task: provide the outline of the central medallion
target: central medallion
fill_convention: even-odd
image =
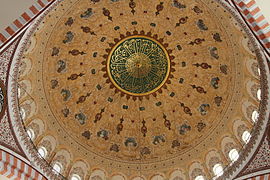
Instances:
[[[138,96],[143,96],[148,95],[156,91],[162,87],[165,83],[169,75],[170,67],[170,61],[169,56],[166,50],[160,42],[151,37],[145,36],[140,36],[136,35],[125,38],[118,42],[111,50],[107,60],[107,72],[111,81],[116,88],[125,93],[129,95]]]

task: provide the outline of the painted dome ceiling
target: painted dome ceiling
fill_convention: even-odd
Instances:
[[[259,71],[260,55],[244,29],[229,10],[216,1],[204,0],[168,0],[164,1],[154,0],[149,1],[137,0],[67,0],[57,3],[35,27],[29,34],[29,40],[25,47],[21,60],[19,82],[21,88],[19,94],[19,105],[25,126],[32,129],[35,135],[33,142],[36,147],[47,147],[48,154],[45,159],[49,164],[58,161],[67,165],[61,173],[64,177],[69,177],[72,166],[81,160],[81,171],[75,172],[83,179],[118,175],[125,179],[139,178],[152,179],[156,177],[186,179],[193,179],[199,175],[209,179],[215,175],[212,169],[215,164],[222,164],[223,168],[231,164],[227,153],[232,149],[236,149],[240,154],[244,144],[242,137],[244,131],[251,131],[258,118],[254,113],[259,111],[261,95],[257,95],[258,91],[265,92],[262,83],[263,65]],[[97,170],[105,173],[94,176],[88,174]]]

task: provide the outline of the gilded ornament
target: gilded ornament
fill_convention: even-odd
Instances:
[[[159,42],[152,38],[138,35],[139,36],[134,36],[128,37],[118,42],[110,52],[107,62],[107,72],[109,76],[110,80],[116,88],[125,93],[129,95],[138,96],[143,96],[148,95],[156,91],[162,87],[166,81],[169,75],[170,71],[170,61],[169,56],[166,50]]]

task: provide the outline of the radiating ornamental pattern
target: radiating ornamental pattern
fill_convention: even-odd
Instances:
[[[35,152],[46,159],[52,167],[59,165],[58,171],[65,177],[76,174],[82,178],[91,179],[94,169],[103,169],[107,177],[115,176],[109,172],[120,172],[132,180],[140,173],[147,179],[172,179],[177,176],[186,179],[194,179],[198,177],[209,179],[226,173],[226,166],[232,161],[239,162],[242,158],[242,146],[250,141],[241,137],[248,131],[251,137],[255,137],[251,125],[252,112],[258,111],[260,115],[258,98],[253,98],[254,91],[246,92],[246,81],[253,80],[247,86],[260,86],[256,73],[250,73],[253,69],[257,70],[260,57],[248,45],[248,35],[242,30],[240,25],[230,23],[233,16],[215,2],[186,0],[161,2],[153,1],[81,1],[75,4],[74,0],[66,0],[57,8],[54,15],[47,16],[43,27],[36,30],[30,39],[31,43],[22,54],[21,64],[19,68],[20,75],[13,73],[13,77],[20,77],[19,84],[30,94],[21,94],[18,105],[26,126],[21,128],[23,132],[27,129],[36,148],[46,149],[47,153]],[[85,163],[80,165],[85,172],[74,171],[68,172],[69,167],[77,168],[76,159],[84,159]],[[239,154],[239,160],[230,156],[232,150]],[[180,167],[180,173],[171,177],[171,172]],[[265,89],[261,87],[262,101]],[[221,22],[213,13],[223,18]],[[259,65],[261,74],[264,74],[263,68]],[[182,177],[183,173],[191,177]],[[69,8],[74,2],[74,8]]]
[[[147,37],[139,37],[130,37],[119,42],[115,47],[111,53],[108,60],[107,70],[110,78],[116,87],[128,94],[137,96],[150,94],[150,93],[155,91],[163,85],[167,78],[169,73],[169,67],[170,65],[166,51],[159,43],[154,40]]]

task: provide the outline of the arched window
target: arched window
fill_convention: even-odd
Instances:
[[[223,173],[223,168],[221,164],[216,164],[215,166],[214,164],[213,171],[215,175],[216,177],[217,175],[217,177],[222,175]]]
[[[253,111],[252,114],[252,121],[255,122],[258,120],[259,114],[257,111]]]
[[[22,97],[21,96],[21,89],[22,88],[18,87],[18,92],[17,90],[18,98]]]
[[[236,149],[232,149],[231,151],[230,149],[229,156],[229,157],[232,162],[236,161],[239,157],[239,154],[237,150]]]
[[[71,180],[81,180],[81,177],[79,175],[75,174],[74,173],[71,177]]]
[[[242,135],[242,140],[246,143],[248,143],[251,137],[251,135],[248,131],[244,131]]]
[[[42,146],[42,148],[41,146],[38,150],[38,152],[42,158],[45,158],[47,155],[47,149],[46,148]]]
[[[26,112],[25,112],[24,108],[20,108],[20,115],[23,121],[24,119],[25,121],[26,116]]]
[[[53,166],[54,171],[58,173],[60,173],[62,169],[62,164],[58,162],[55,162]]]
[[[197,180],[205,180],[203,176],[199,175],[201,176],[198,176],[194,179]]]
[[[258,89],[257,94],[258,101],[259,100],[261,100],[261,89]]]
[[[35,138],[35,134],[33,130],[34,129],[29,129],[28,128],[27,133],[31,140],[33,140]]]

